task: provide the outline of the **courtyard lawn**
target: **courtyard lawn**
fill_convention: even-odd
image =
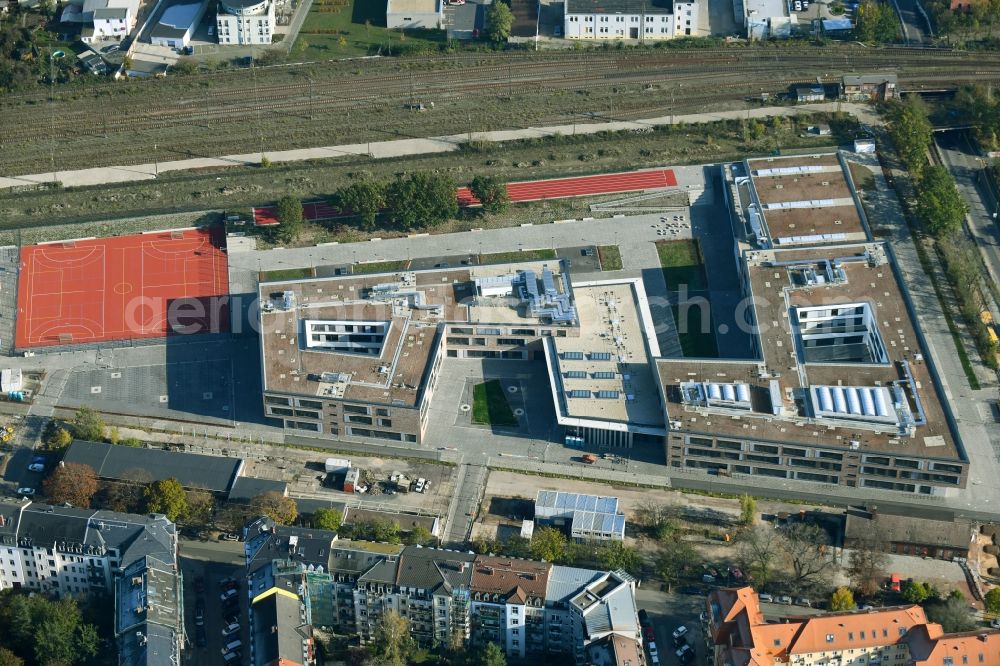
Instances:
[[[680,307],[676,305],[670,305],[678,332],[678,336],[684,358],[718,358],[719,354],[714,333],[714,325],[712,321],[710,310],[703,315],[702,308],[708,305],[692,304],[686,307],[686,322],[681,322],[680,317]],[[703,329],[702,316],[708,317],[707,328]]]
[[[701,291],[707,289],[708,285],[699,244],[696,240],[679,240],[675,241],[658,241],[656,245],[666,285],[669,291],[677,291],[681,285],[685,285],[688,291]]]
[[[441,30],[390,30],[385,27],[386,0],[314,0],[299,35],[308,45],[301,55],[301,60],[320,59],[332,59],[379,54],[394,54],[400,51],[413,52],[435,52],[441,50],[446,44],[445,32]]]
[[[490,380],[474,386],[473,393],[472,423],[497,426],[518,426],[518,421],[508,403],[501,383],[497,380]]]
[[[619,247],[616,245],[606,245],[597,248],[601,269],[603,271],[614,271],[623,269],[623,263]]]
[[[304,279],[316,276],[313,268],[306,267],[304,268],[280,269],[260,272],[259,278],[260,282]]]
[[[527,250],[495,253],[480,255],[479,262],[481,265],[535,261],[550,260],[557,258],[554,250],[550,249],[535,249],[533,250]]]
[[[389,261],[358,263],[353,265],[352,273],[357,274],[372,274],[399,271],[407,269],[409,265],[409,260],[395,260]]]

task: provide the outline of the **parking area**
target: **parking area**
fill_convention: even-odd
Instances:
[[[237,565],[206,561],[181,556],[180,561],[185,583],[185,625],[192,663],[205,664],[242,664],[247,662],[249,638],[246,591],[242,568]],[[241,641],[240,657],[230,662],[223,661],[223,647],[235,640]],[[224,593],[223,581],[236,591],[225,604],[219,596]],[[239,629],[224,637],[223,630],[232,623],[239,624]],[[233,547],[243,548],[241,542]]]
[[[690,663],[705,664],[707,658],[700,615],[705,609],[705,596],[663,592],[651,584],[636,589],[636,600],[638,608],[645,611],[652,625],[659,663],[663,666],[686,666]],[[696,655],[696,661],[683,663],[677,656],[677,650],[682,648],[685,644],[689,645]],[[672,634],[682,626],[686,628],[684,635],[675,642]]]

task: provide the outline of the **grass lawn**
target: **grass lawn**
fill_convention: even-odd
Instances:
[[[691,305],[686,308],[687,320],[683,326],[680,320],[680,309],[678,305],[671,305],[673,316],[678,328],[679,339],[684,357],[691,358],[718,358],[719,354],[714,334],[714,326],[711,320],[711,311],[708,312],[708,323],[707,332],[702,332],[702,314],[700,305]]]
[[[551,249],[537,249],[535,250],[529,250],[505,252],[479,255],[479,263],[482,265],[491,264],[521,262],[547,260],[555,259],[556,255],[555,251]]]
[[[352,272],[355,274],[370,274],[405,270],[409,264],[409,260],[392,260],[394,261],[371,262],[354,264]]]
[[[598,255],[602,271],[614,271],[623,269],[623,264],[619,247],[616,245],[598,246]]]
[[[301,60],[342,58],[371,54],[401,51],[438,51],[446,42],[445,32],[440,30],[390,30],[385,27],[386,0],[349,0],[344,7],[328,0],[322,4],[314,2],[300,32],[300,37],[306,41],[308,46],[301,56]]]
[[[518,426],[518,421],[508,403],[501,384],[498,380],[489,380],[489,381],[475,385],[473,391],[472,423],[500,426]]]
[[[259,273],[259,279],[261,282],[270,281],[279,281],[301,279],[315,277],[315,270],[310,267],[304,267],[302,268],[280,269],[268,271],[263,271]]]
[[[699,244],[696,240],[679,240],[675,241],[657,241],[656,246],[668,291],[677,291],[681,285],[686,285],[687,291],[698,291],[707,289],[708,285]]]

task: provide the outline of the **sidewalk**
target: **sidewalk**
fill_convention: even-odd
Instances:
[[[643,130],[662,125],[711,123],[722,120],[752,117],[791,116],[822,111],[842,111],[855,116],[862,123],[872,126],[881,122],[874,111],[866,105],[847,103],[823,103],[793,106],[783,106],[687,115],[674,115],[631,121],[581,123],[511,130],[466,133],[435,137],[385,141],[267,152],[262,154],[272,163],[320,159],[350,155],[368,155],[375,159],[456,151],[469,141],[497,142],[562,135],[593,134],[606,131]],[[207,158],[199,158],[124,166],[114,166],[68,171],[60,171],[0,178],[0,189],[42,183],[61,182],[64,187],[88,186],[155,179],[157,173],[216,167],[255,166],[261,163],[262,153],[252,153]]]

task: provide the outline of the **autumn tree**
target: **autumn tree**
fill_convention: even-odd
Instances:
[[[553,527],[544,526],[534,531],[531,539],[530,552],[535,559],[551,562],[563,561],[567,553],[567,538],[561,531]]]
[[[330,508],[319,508],[312,513],[311,520],[313,527],[326,530],[335,531],[339,529],[342,523],[343,515],[340,511]]]
[[[497,176],[476,176],[470,184],[471,193],[480,203],[484,212],[495,214],[502,213],[509,207],[510,199],[506,183]]]
[[[411,530],[406,536],[405,542],[409,545],[433,545],[435,538],[433,534],[425,527],[418,525]]]
[[[838,588],[831,594],[829,609],[833,612],[853,610],[856,606],[852,591],[848,588],[843,586]]]
[[[103,440],[106,424],[97,412],[89,408],[81,408],[76,413],[72,424],[75,436],[78,439],[99,442]]]
[[[169,478],[155,481],[147,487],[145,492],[146,512],[163,514],[170,520],[175,522],[187,516],[189,509],[186,492],[176,478]]]
[[[293,524],[299,514],[295,500],[276,491],[270,491],[254,497],[250,502],[250,507],[255,514],[269,516],[276,524],[288,525]]]
[[[740,524],[745,527],[752,527],[756,519],[756,502],[755,498],[747,494],[743,494],[740,498]]]
[[[636,510],[636,522],[648,530],[659,541],[663,541],[675,535],[679,529],[679,525],[677,516],[678,512],[676,507],[649,500],[639,505]]]
[[[410,657],[416,651],[416,646],[410,634],[410,628],[409,621],[394,610],[387,610],[380,617],[374,628],[371,641],[369,647],[372,663],[377,666],[406,666]]]
[[[196,525],[207,525],[211,520],[215,506],[215,499],[213,495],[210,491],[203,489],[194,489],[187,491],[186,496],[188,507],[188,511],[186,517],[186,522]]]
[[[91,498],[96,494],[98,487],[97,475],[89,465],[76,463],[60,463],[43,482],[43,491],[50,503],[55,504],[69,503],[75,507],[86,508],[90,507]]]
[[[454,181],[445,174],[420,172],[397,177],[386,189],[386,202],[392,222],[398,227],[404,230],[437,226],[457,215],[458,207]]]
[[[994,587],[985,594],[984,601],[986,611],[995,615],[1000,615],[1000,587]]]

